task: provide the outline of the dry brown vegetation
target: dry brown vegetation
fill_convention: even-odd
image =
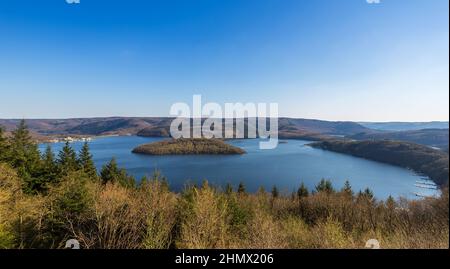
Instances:
[[[370,195],[363,193],[355,195],[346,191],[322,191],[302,197],[274,196],[263,191],[253,194],[241,192],[220,191],[205,182],[201,187],[190,187],[181,193],[171,192],[164,181],[157,175],[135,187],[126,187],[117,183],[104,184],[92,180],[80,172],[72,172],[53,186],[46,195],[34,195],[22,193],[21,182],[14,169],[2,164],[0,168],[0,248],[63,248],[66,240],[72,238],[79,240],[82,248],[119,248],[123,249],[144,248],[166,249],[171,248],[363,248],[367,239],[374,238],[380,241],[383,248],[449,248],[449,210],[448,191],[444,191],[441,198],[412,201],[388,199],[384,202],[374,200]]]

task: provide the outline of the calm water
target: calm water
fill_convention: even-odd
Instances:
[[[310,142],[297,140],[288,140],[273,150],[259,150],[259,140],[234,140],[229,143],[247,150],[247,154],[228,156],[152,156],[132,154],[131,150],[138,145],[161,140],[161,138],[148,138],[133,136],[115,137],[98,138],[89,143],[96,165],[99,169],[114,156],[120,165],[137,178],[147,175],[151,175],[155,169],[159,169],[168,179],[172,190],[181,190],[187,182],[200,183],[204,178],[214,185],[223,186],[228,182],[236,186],[243,181],[248,191],[256,191],[260,186],[264,186],[266,190],[270,190],[274,184],[283,192],[287,194],[298,188],[302,180],[310,190],[323,178],[330,179],[337,188],[343,187],[345,180],[349,180],[355,191],[369,187],[379,199],[384,199],[389,196],[415,198],[414,192],[430,195],[436,191],[415,187],[416,181],[424,181],[421,177],[410,171],[402,168],[345,155],[312,148],[305,145]],[[61,148],[64,143],[56,143],[51,145],[56,154]],[[71,144],[77,151],[82,147],[82,142],[75,142]],[[42,144],[39,149],[44,150],[46,145]]]

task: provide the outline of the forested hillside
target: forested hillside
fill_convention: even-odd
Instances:
[[[391,141],[335,141],[325,141],[309,144],[314,147],[347,154],[372,160],[412,169],[419,173],[425,174],[435,181],[438,185],[447,186],[449,179],[449,157],[448,153],[425,146],[407,142]]]
[[[31,132],[37,136],[74,135],[125,135],[129,134],[133,135],[150,136],[168,136],[170,124],[173,118],[157,117],[112,117],[108,118],[90,118],[68,119],[29,119],[27,122]],[[370,133],[371,130],[353,122],[338,122],[303,119],[279,118],[279,127],[280,133],[297,134],[306,134],[349,135],[364,132]],[[20,120],[14,119],[8,120],[0,119],[0,126],[3,126],[7,131],[11,131],[19,124]],[[247,124],[247,119],[245,119],[245,127]]]
[[[361,133],[349,136],[348,138],[359,140],[390,140],[411,142],[419,144],[431,146],[436,147],[443,149],[448,148],[449,142],[449,129],[421,129],[423,130],[403,131],[393,132],[371,133]]]
[[[137,147],[132,150],[133,153],[152,155],[197,155],[201,154],[218,155],[243,154],[245,153],[245,151],[237,147],[227,144],[223,141],[218,139],[207,139],[203,138],[193,139],[186,139],[182,138],[180,139],[171,139],[166,141],[162,141],[141,145]]]

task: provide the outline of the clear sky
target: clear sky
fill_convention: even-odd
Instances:
[[[449,120],[449,0],[383,0],[378,4],[370,4],[365,0],[141,0],[80,0],[80,4],[67,4],[65,0],[1,0],[0,5],[0,118],[55,118],[109,116],[167,116],[171,105],[179,101],[191,103],[193,94],[202,94],[204,102],[278,102],[281,116],[337,120],[374,121],[424,121]]]

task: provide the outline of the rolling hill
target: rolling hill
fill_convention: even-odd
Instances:
[[[449,121],[433,121],[431,122],[358,122],[363,126],[372,129],[386,131],[402,131],[428,129],[449,129]]]
[[[78,135],[88,135],[92,136],[107,135],[129,135],[152,136],[163,137],[168,136],[170,123],[173,118],[163,117],[109,117],[107,118],[86,118],[64,119],[30,119],[26,121],[28,126],[33,133],[38,136]],[[313,137],[319,135],[333,135],[337,136],[352,135],[359,133],[372,133],[372,130],[353,122],[338,122],[304,119],[279,118],[279,128],[280,136],[289,137]],[[16,127],[20,120],[18,119],[0,119],[0,125],[10,131]]]
[[[393,132],[371,133],[361,133],[349,136],[348,138],[359,140],[389,140],[404,141],[411,142],[424,145],[431,146],[443,149],[448,148],[449,140],[449,129],[424,129],[422,130],[403,131]]]
[[[425,146],[409,142],[391,141],[335,141],[330,140],[319,142],[311,143],[310,146],[326,150],[342,153],[375,161],[382,162],[394,165],[412,169],[418,173],[422,173],[428,176],[441,186],[448,185],[449,175],[449,157],[448,153]]]

